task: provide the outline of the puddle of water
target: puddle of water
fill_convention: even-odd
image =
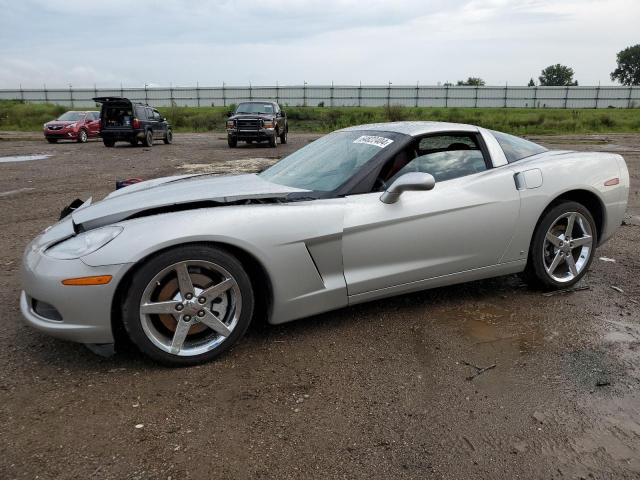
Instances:
[[[30,187],[25,187],[27,188],[23,188],[1,192],[0,193],[0,197],[7,197],[13,195],[14,195],[25,192],[34,190],[36,188]]]
[[[31,161],[40,160],[44,160],[52,156],[51,154],[38,154],[34,155],[10,156],[0,157],[0,163],[19,162]]]

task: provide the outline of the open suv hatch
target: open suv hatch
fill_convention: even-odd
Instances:
[[[162,139],[165,144],[171,144],[173,138],[171,125],[161,115],[156,109],[141,103],[133,102],[126,98],[118,97],[95,97],[94,102],[102,104],[100,115],[101,123],[100,134],[106,147],[113,147],[116,141],[125,141],[134,146],[140,141],[144,146],[151,147],[155,139]]]

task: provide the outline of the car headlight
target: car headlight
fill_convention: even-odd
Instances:
[[[53,258],[66,260],[69,259],[76,259],[96,251],[104,246],[116,237],[123,231],[123,227],[117,226],[108,226],[82,233],[54,245],[45,251],[45,254]]]
[[[68,125],[64,128],[72,129],[76,127],[77,125],[77,123],[73,123]]]
[[[227,128],[233,128],[235,125],[235,121],[231,120],[229,121],[227,121],[226,126],[227,124]]]
[[[264,128],[274,128],[274,122],[270,120],[265,120],[267,121],[263,121],[263,124]]]

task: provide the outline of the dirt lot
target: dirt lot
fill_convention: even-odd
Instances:
[[[256,169],[278,155],[302,147],[313,135],[291,135],[290,144],[273,149],[252,146],[229,150],[221,134],[177,134],[174,146],[104,148],[101,143],[48,145],[37,135],[0,133],[0,156],[50,154],[45,160],[0,163],[0,267],[0,302],[5,305],[0,314],[0,478],[80,479],[325,478],[639,478],[640,466],[640,135],[546,137],[537,139],[552,148],[613,151],[624,154],[633,177],[627,224],[600,250],[584,283],[590,289],[549,298],[524,286],[518,277],[512,276],[387,299],[280,326],[254,325],[240,345],[214,363],[190,369],[163,369],[132,352],[105,359],[92,354],[82,346],[48,338],[21,323],[18,305],[20,256],[27,241],[56,219],[60,209],[75,197],[99,199],[113,189],[115,180],[135,176],[147,178],[206,169],[222,172]],[[467,364],[495,367],[470,380],[475,369]]]

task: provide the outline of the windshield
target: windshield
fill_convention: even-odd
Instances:
[[[361,167],[394,141],[387,132],[378,132],[374,135],[368,135],[361,131],[352,131],[348,132],[335,132],[317,140],[295,152],[261,173],[261,177],[271,182],[291,187],[324,192],[334,191],[352,177]]]
[[[57,119],[57,120],[62,121],[78,121],[83,119],[85,115],[85,113],[81,112],[66,112]]]
[[[274,108],[273,104],[269,103],[257,102],[247,102],[245,103],[240,103],[237,108],[235,112],[237,114],[247,113],[266,114],[270,114],[274,113]]]

